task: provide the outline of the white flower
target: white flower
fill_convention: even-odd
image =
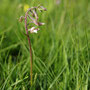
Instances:
[[[38,28],[33,27],[30,29],[27,30],[30,31],[32,33],[38,33],[36,32],[40,29]]]
[[[39,24],[38,22],[39,26],[44,25],[46,24],[44,23],[39,22]]]

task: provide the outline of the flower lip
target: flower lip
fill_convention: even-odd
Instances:
[[[33,27],[27,30],[30,31],[32,33],[38,33],[36,32],[40,29],[38,28]]]

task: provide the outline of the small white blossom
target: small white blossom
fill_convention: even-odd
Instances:
[[[45,23],[43,23],[39,22],[39,25],[45,25]]]
[[[32,33],[38,33],[36,32],[40,29],[38,28],[33,27],[30,29],[27,30],[30,31]]]

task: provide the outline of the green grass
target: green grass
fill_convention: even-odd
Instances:
[[[55,5],[54,2],[56,0],[0,0],[0,90],[29,90],[27,89],[34,90],[90,90],[90,1],[88,0],[61,0],[61,1],[60,5]],[[45,22],[45,26],[40,27],[41,30],[36,34],[31,34],[30,36],[32,45],[33,57],[33,84],[34,85],[30,86],[30,63],[29,48],[27,38],[24,33],[25,33],[24,22],[22,23],[18,22],[18,18],[22,15],[26,14],[24,13],[23,8],[24,4],[29,4],[30,7],[35,6],[36,6],[41,3],[42,3],[43,6],[47,8],[47,12],[43,12],[40,16],[40,21]],[[20,4],[22,4],[22,8],[19,8]]]

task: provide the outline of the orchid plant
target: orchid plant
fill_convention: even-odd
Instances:
[[[43,12],[41,11],[46,11],[46,7],[45,9],[44,7],[39,5],[40,6],[30,8],[26,11],[25,16],[21,16],[19,20],[21,23],[24,19],[25,23],[25,28],[28,41],[29,47],[30,51],[29,49],[30,53],[30,72],[31,86],[32,84],[32,80],[33,76],[32,71],[32,61],[33,63],[32,56],[32,52],[31,43],[29,35],[29,31],[31,33],[37,33],[40,29],[35,26],[41,26],[45,24],[46,23],[42,23],[38,21],[39,18],[37,12],[38,11]],[[33,26],[29,28],[29,25],[32,23],[34,23],[34,26]],[[29,17],[30,22],[27,22],[27,20]]]

